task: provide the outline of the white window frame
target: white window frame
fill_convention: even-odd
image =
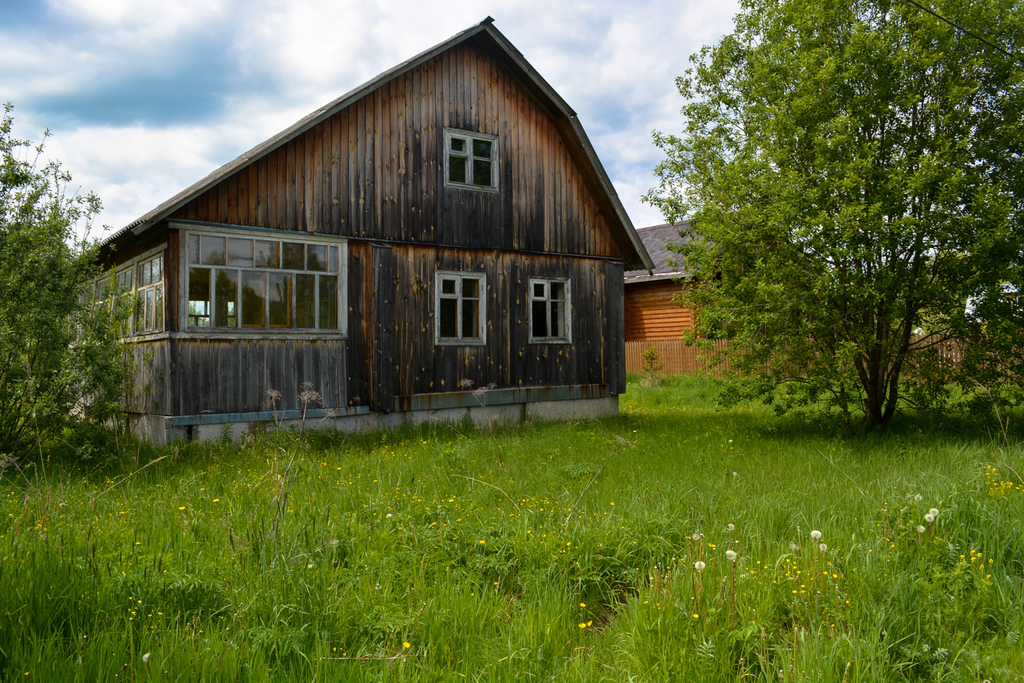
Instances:
[[[162,332],[166,330],[166,262],[165,253],[162,251],[139,259],[134,263],[131,270],[132,290],[136,298],[136,309],[133,315],[133,328],[136,334],[153,334]],[[141,275],[142,267],[158,260],[160,264],[160,279],[143,284]],[[149,292],[153,292],[153,305],[152,310],[148,305],[148,296]],[[123,272],[118,272],[119,282]],[[160,325],[156,324],[158,314]],[[146,327],[152,321],[153,327]]]
[[[327,238],[291,231],[251,230],[214,226],[195,228],[182,226],[180,269],[179,306],[179,328],[190,335],[217,336],[263,336],[300,335],[305,338],[317,336],[347,337],[348,313],[347,292],[348,268],[347,239],[334,237]],[[215,271],[219,268],[240,272],[259,272],[271,274],[310,275],[323,275],[336,276],[338,281],[336,289],[338,322],[337,328],[302,327],[270,327],[270,297],[264,293],[264,327],[242,326],[242,310],[235,310],[235,327],[212,326],[216,305]],[[278,268],[270,268],[192,263],[190,249],[192,236],[222,238],[241,238],[278,243]],[[337,271],[323,271],[284,269],[282,242],[298,243],[338,248]],[[189,325],[190,280],[192,267],[211,269],[210,314],[211,326]],[[297,293],[296,278],[292,277],[291,318],[294,326],[296,318]],[[320,289],[318,279],[314,289],[314,314],[317,319],[313,324],[319,324],[320,306]],[[240,277],[236,287],[242,287]],[[235,301],[240,303],[239,294]]]
[[[444,132],[444,183],[446,187],[464,188],[485,191],[497,192],[499,176],[498,167],[498,136],[446,128]],[[473,141],[486,141],[491,143],[491,155],[488,160],[491,165],[491,179],[488,185],[477,184],[473,182],[473,160],[485,157],[474,157],[473,152]],[[450,181],[450,163],[453,156],[466,159],[467,173],[467,182]],[[461,152],[452,150],[452,140],[464,140],[465,151]]]
[[[568,344],[572,342],[572,287],[571,278],[529,278],[528,307],[529,343],[555,343]],[[545,315],[549,322],[551,318],[551,286],[554,283],[564,284],[564,295],[562,319],[564,335],[534,336],[534,302],[541,301],[545,302]],[[543,296],[536,296],[535,285],[543,285],[544,291]]]
[[[485,273],[446,271],[437,270],[435,276],[435,294],[434,321],[436,345],[471,346],[482,346],[486,344],[487,319],[486,310],[487,286]],[[477,281],[478,302],[477,325],[476,336],[463,336],[462,323],[464,301],[468,298],[463,296],[463,283],[467,280]],[[453,300],[457,301],[456,312],[456,337],[441,337],[441,322],[442,300]],[[454,280],[456,284],[455,293],[443,293],[443,284],[444,280]]]

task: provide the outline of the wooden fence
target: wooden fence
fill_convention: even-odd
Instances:
[[[707,365],[698,356],[703,352],[695,346],[687,346],[682,340],[667,340],[663,341],[625,341],[626,361],[626,369],[628,373],[643,373],[644,361],[642,353],[653,347],[658,351],[657,363],[663,366],[658,374],[681,374],[707,372]],[[963,354],[961,347],[955,340],[949,339],[943,340],[938,337],[922,336],[914,339],[912,343],[919,346],[929,346],[935,349],[945,361],[957,364],[962,360]],[[716,340],[714,342],[715,351],[704,351],[705,356],[715,352],[728,349],[729,344],[727,340]],[[722,376],[724,370],[728,368],[728,358],[724,363],[713,370],[714,376]]]
[[[626,369],[628,373],[643,373],[644,360],[642,354],[650,348],[655,348],[658,352],[657,363],[663,366],[658,374],[678,374],[703,372],[707,371],[706,363],[698,356],[702,353],[706,355],[712,351],[703,351],[694,346],[687,346],[682,340],[666,340],[662,341],[625,341],[626,363]],[[715,340],[715,351],[728,349],[728,340]],[[720,376],[723,369],[728,368],[728,360],[723,365],[714,370],[713,374]]]

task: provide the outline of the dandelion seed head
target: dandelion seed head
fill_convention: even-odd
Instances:
[[[926,530],[924,526],[918,526],[917,529],[918,533],[919,533],[923,534],[925,531]]]
[[[923,500],[923,496],[921,494],[917,494],[913,497],[916,502],[920,502]]]
[[[727,531],[731,532],[735,530],[735,525],[731,523],[727,525]]]
[[[736,552],[730,549],[726,551],[726,555],[727,559],[731,562],[735,562],[737,556]]]
[[[822,553],[826,552],[827,548],[827,546],[824,542],[819,545],[819,549]]]
[[[925,515],[925,522],[930,523],[934,522],[935,517],[933,514],[929,513]]]
[[[939,510],[935,508],[930,508],[929,512],[933,517],[937,517],[939,513]]]
[[[694,568],[698,571],[703,571],[706,565],[703,561],[696,561],[694,564]]]
[[[142,655],[142,662],[144,663],[148,663],[151,653],[147,652]]]
[[[820,540],[822,536],[822,533],[818,530],[812,530],[810,535],[812,539],[816,540]]]

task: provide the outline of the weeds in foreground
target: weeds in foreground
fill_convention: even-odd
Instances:
[[[625,397],[621,418],[596,423],[493,428],[484,435],[459,425],[346,436],[316,431],[275,433],[153,452],[146,464],[106,474],[55,466],[47,477],[0,473],[0,680],[448,680],[716,680],[757,681],[1022,680],[1024,544],[1022,454],[998,441],[907,430],[887,436],[840,436],[826,424],[785,421],[751,410],[711,411],[706,384],[671,379]]]

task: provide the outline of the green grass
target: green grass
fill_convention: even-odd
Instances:
[[[1024,681],[1024,587],[1024,463],[1017,433],[1004,438],[997,425],[904,419],[885,435],[846,429],[829,419],[779,418],[762,409],[715,410],[709,382],[684,376],[647,388],[632,383],[618,418],[590,423],[527,425],[482,434],[459,425],[361,435],[280,433],[246,441],[140,451],[140,460],[105,472],[55,463],[0,475],[0,680],[506,681],[784,681]],[[930,525],[923,518],[933,506],[940,513]]]

